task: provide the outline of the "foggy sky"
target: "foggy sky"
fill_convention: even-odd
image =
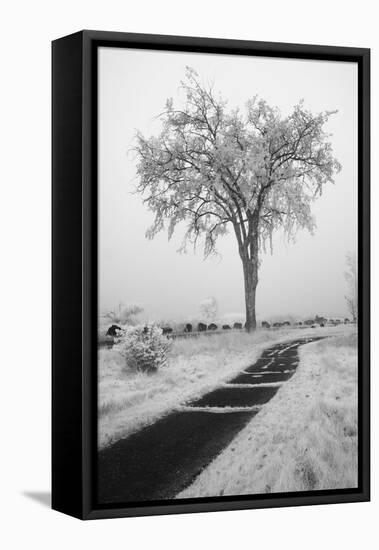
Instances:
[[[101,48],[99,52],[99,303],[101,311],[121,303],[144,305],[147,319],[184,319],[198,313],[199,303],[208,296],[215,296],[221,314],[244,312],[244,295],[242,268],[234,233],[223,237],[217,242],[221,257],[204,260],[201,250],[183,255],[176,252],[181,243],[183,231],[177,232],[169,243],[166,233],[160,233],[152,240],[145,239],[145,232],[153,220],[153,215],[143,204],[140,195],[132,194],[137,182],[135,173],[136,159],[131,150],[137,128],[146,136],[159,134],[160,126],[157,115],[162,112],[167,98],[179,99],[178,87],[187,65],[195,69],[204,83],[213,82],[215,91],[227,99],[229,107],[244,106],[247,100],[257,94],[286,115],[302,97],[305,101],[305,107],[313,112],[339,109],[327,124],[336,157],[343,166],[336,178],[336,185],[326,185],[322,197],[312,205],[317,227],[314,237],[304,231],[298,233],[296,243],[287,243],[282,233],[275,234],[273,255],[262,253],[257,294],[257,315],[261,319],[290,314],[301,317],[318,314],[328,316],[344,316],[348,314],[344,296],[347,290],[344,277],[346,253],[357,248],[357,64],[250,57],[178,53],[108,48]]]

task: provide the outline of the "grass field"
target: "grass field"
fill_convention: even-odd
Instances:
[[[99,377],[98,382],[99,396],[98,411],[99,419],[98,426],[99,446],[103,447],[138,430],[173,410],[178,406],[194,398],[200,397],[254,362],[265,348],[276,342],[317,333],[327,334],[344,331],[349,328],[344,326],[327,329],[306,329],[262,330],[250,335],[242,331],[232,331],[222,334],[174,341],[167,366],[163,367],[155,374],[138,373],[130,369],[116,346],[112,349],[101,349],[98,354],[99,364]]]
[[[99,443],[101,447],[130,434],[169,412],[182,403],[206,393],[255,360],[266,342],[270,342],[274,338],[271,333],[261,332],[251,335],[235,331],[229,333],[174,341],[167,366],[161,368],[157,373],[149,374],[131,371],[116,346],[112,349],[99,349]]]
[[[178,498],[268,493],[344,488],[353,488],[357,486],[357,345],[356,336],[351,328],[350,333],[300,347],[300,364],[295,374],[235,439],[200,475],[191,486],[181,493]]]

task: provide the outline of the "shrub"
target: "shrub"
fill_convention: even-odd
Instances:
[[[159,327],[153,326],[145,327],[137,326],[127,328],[124,335],[120,339],[119,349],[125,358],[128,366],[134,370],[145,372],[155,372],[160,367],[166,364],[167,360],[167,354],[171,346],[171,342],[166,337],[162,335],[162,331]]]

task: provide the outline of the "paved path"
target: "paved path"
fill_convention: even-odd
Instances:
[[[128,503],[148,500],[155,501],[172,498],[191,483],[210,462],[225,448],[266,402],[273,397],[281,385],[293,375],[298,364],[298,347],[321,338],[303,338],[289,342],[275,345],[265,350],[256,363],[246,369],[226,384],[164,417],[153,424],[99,452],[98,467],[98,491],[99,503]]]

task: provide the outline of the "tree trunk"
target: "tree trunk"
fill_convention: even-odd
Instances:
[[[234,226],[235,233],[238,241],[239,253],[243,266],[245,297],[246,321],[245,327],[247,332],[253,332],[256,328],[256,313],[255,309],[256,295],[256,289],[258,282],[258,222],[259,218],[257,213],[249,217],[248,230],[241,232],[240,226],[237,222]]]
[[[257,257],[252,260],[245,258],[242,259],[244,276],[245,296],[246,319],[246,323],[245,327],[247,332],[253,332],[256,328],[256,311],[255,307],[256,299],[256,289],[258,281],[258,259]]]

